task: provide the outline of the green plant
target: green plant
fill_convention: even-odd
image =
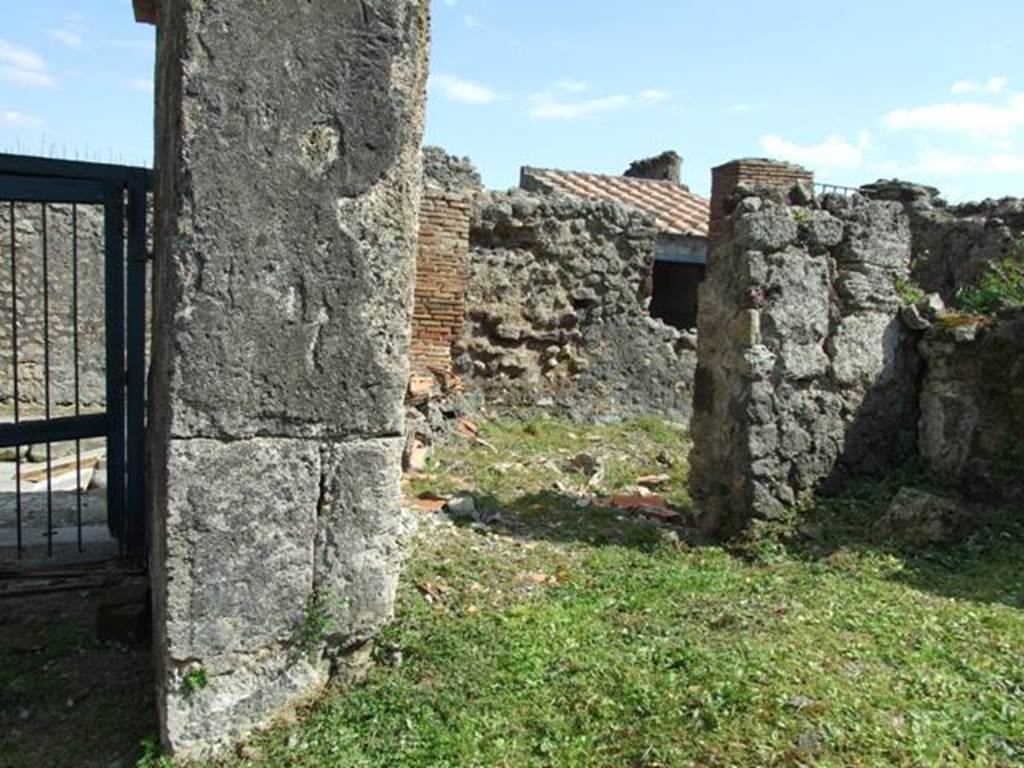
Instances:
[[[142,754],[136,763],[136,768],[173,768],[173,761],[171,757],[164,754],[157,736],[151,735],[142,740],[141,744]]]
[[[922,301],[925,297],[924,291],[909,278],[895,278],[894,286],[897,293],[904,305],[914,305]]]
[[[1024,308],[1024,238],[1021,238],[1003,259],[989,264],[985,272],[976,284],[959,288],[954,299],[954,305],[959,309],[972,313],[990,315],[1005,309]]]
[[[293,640],[296,646],[307,655],[313,653],[323,641],[331,627],[332,622],[328,609],[328,594],[321,585],[315,586],[308,599],[303,618],[295,630]]]
[[[185,675],[182,682],[182,688],[185,695],[190,696],[200,690],[206,688],[209,682],[207,670],[201,666],[191,667]]]

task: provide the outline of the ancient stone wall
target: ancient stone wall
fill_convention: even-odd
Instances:
[[[471,196],[477,194],[483,189],[480,175],[469,157],[451,155],[442,148],[435,146],[424,146],[422,152],[424,187],[455,193],[463,193]]]
[[[421,177],[419,152],[425,97],[428,8],[427,0],[379,0],[373,3],[164,0],[159,14],[155,295],[149,438],[155,655],[163,742],[178,755],[201,756],[220,749],[319,691],[332,667],[342,666],[391,615],[406,523],[399,506],[399,483]]]
[[[46,205],[46,240],[48,298],[44,294],[43,265],[43,208],[36,204],[15,204],[14,209],[15,280],[17,285],[19,402],[29,411],[38,414],[45,406],[45,301],[49,301],[49,365],[51,406],[61,409],[75,405],[75,343],[73,318],[76,299],[74,255],[77,249],[77,301],[78,317],[79,403],[83,408],[102,406],[105,401],[105,349],[104,214],[101,206]],[[0,253],[2,257],[0,287],[0,404],[11,404],[13,396],[13,360],[11,246],[10,208],[0,211]],[[77,239],[73,234],[73,218],[77,226]]]
[[[898,203],[837,196],[808,200],[804,184],[785,190],[754,191],[741,186],[719,203],[728,220],[718,223],[723,238],[714,252],[701,290],[699,316],[699,364],[695,380],[691,485],[700,524],[710,532],[730,536],[755,521],[779,518],[804,495],[840,483],[849,473],[881,471],[890,465],[900,447],[912,441],[917,421],[917,362],[914,341],[898,320],[900,302],[894,283],[910,273],[910,230],[906,214]]]
[[[695,339],[650,317],[647,308],[656,237],[653,221],[640,212],[611,203],[518,191],[482,194],[473,208],[466,325],[461,343],[456,346],[456,369],[466,377],[468,386],[484,391],[489,407],[517,409],[540,407],[583,419],[600,419],[652,413],[685,420],[690,410],[690,384],[695,363]]]
[[[912,236],[912,279],[927,293],[938,292],[947,303],[952,300],[958,288],[977,281],[985,271],[987,265],[1004,257],[1015,241],[1024,236],[1024,199],[1008,198],[949,206],[935,188],[894,180],[877,182],[862,187],[862,192],[872,199],[896,201],[903,205],[909,219]]]
[[[941,477],[957,481],[966,496],[988,500],[1024,501],[1024,312],[991,321],[943,325],[940,321],[924,331],[920,346],[925,365],[920,407],[919,448],[921,454]]]

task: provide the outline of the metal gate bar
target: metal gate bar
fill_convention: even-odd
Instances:
[[[147,194],[153,186],[149,169],[44,159],[0,154],[0,201],[6,201],[10,235],[11,363],[14,424],[0,424],[0,447],[14,446],[14,473],[16,544],[19,559],[24,549],[24,527],[22,447],[28,445],[45,446],[46,554],[53,555],[54,517],[54,466],[52,443],[74,441],[75,502],[74,515],[78,552],[83,550],[82,439],[105,436],[107,467],[107,527],[118,540],[121,555],[141,561],[145,550],[146,536],[144,511],[145,341],[146,242]],[[79,204],[102,205],[105,350],[105,413],[82,413],[81,381]],[[42,275],[43,419],[23,420],[19,349],[19,284],[18,277],[19,251],[16,225],[18,204],[39,204]],[[49,232],[47,204],[71,204],[70,268],[73,416],[55,416],[52,410],[51,312],[53,308],[50,279],[54,264]],[[68,382],[61,378],[65,393]]]

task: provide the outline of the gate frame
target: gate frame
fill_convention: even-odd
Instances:
[[[0,447],[101,437],[107,438],[107,513],[109,530],[118,539],[121,557],[145,563],[147,540],[145,498],[145,412],[146,370],[145,353],[147,234],[147,193],[153,189],[153,172],[148,168],[0,154],[0,202],[104,205],[104,304],[106,352],[106,413],[26,421],[0,425]]]

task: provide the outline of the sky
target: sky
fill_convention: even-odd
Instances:
[[[520,165],[531,165],[618,174],[633,160],[672,148],[684,157],[683,180],[697,192],[708,194],[711,167],[737,157],[766,156],[803,163],[822,182],[854,186],[881,178],[899,177],[938,186],[949,201],[1024,194],[1024,3],[1019,0],[852,0],[848,2],[735,0],[698,3],[680,0],[433,0],[433,26],[426,142],[472,158],[490,188],[516,186]],[[133,22],[129,0],[0,0],[0,150],[149,165],[152,154],[154,32]]]

